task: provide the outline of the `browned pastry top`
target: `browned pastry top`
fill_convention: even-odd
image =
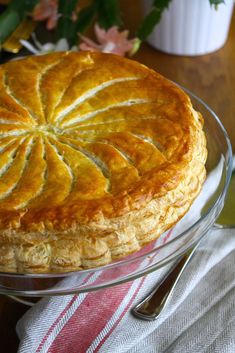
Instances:
[[[130,214],[138,214],[147,210],[152,201],[163,199],[181,185],[193,170],[202,185],[205,173],[204,167],[206,151],[201,118],[192,108],[189,98],[181,89],[155,72],[136,62],[113,55],[87,52],[74,53],[65,52],[39,56],[35,56],[2,65],[0,69],[0,223],[2,244],[11,244],[31,247],[39,244],[49,246],[51,257],[52,241],[67,239],[77,244],[79,253],[87,254],[83,242],[84,238],[94,242],[102,236],[113,233],[113,227],[117,229],[120,220],[124,228],[124,219],[128,214],[128,227]],[[198,192],[199,188],[185,189],[184,199],[190,204]],[[164,230],[183,215],[179,215],[160,229]],[[14,255],[19,269],[20,255]],[[50,271],[52,260],[48,261],[46,269]],[[77,267],[91,267],[81,264]],[[45,270],[39,265],[38,271]]]

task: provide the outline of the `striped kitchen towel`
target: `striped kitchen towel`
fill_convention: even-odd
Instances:
[[[19,353],[91,353],[95,352],[106,353],[138,352],[165,353],[180,352],[189,353],[235,352],[235,230],[212,230],[203,241],[179,281],[167,306],[158,319],[153,322],[142,321],[132,316],[131,308],[147,294],[166,270],[165,268],[152,273],[144,277],[110,288],[83,294],[69,296],[47,298],[43,299],[27,312],[17,325],[17,331],[20,338]],[[87,281],[93,279],[87,277]]]

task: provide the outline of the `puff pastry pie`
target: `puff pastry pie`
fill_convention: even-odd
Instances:
[[[199,192],[205,177],[206,146],[205,137],[202,129],[203,119],[192,107],[189,97],[178,87],[157,73],[136,62],[113,55],[87,52],[75,53],[64,52],[40,56],[35,56],[2,65],[0,69],[0,271],[27,273],[69,271],[103,265],[138,250],[145,244],[155,239],[183,216]]]

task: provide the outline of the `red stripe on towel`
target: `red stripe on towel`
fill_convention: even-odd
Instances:
[[[88,293],[86,297],[80,305],[75,310],[71,317],[67,321],[53,341],[48,352],[53,353],[63,353],[67,352],[74,353],[80,352],[81,353],[85,352],[109,321],[124,299],[131,287],[133,282],[128,282],[118,286],[93,293]],[[127,302],[120,315],[115,321],[113,325],[107,329],[107,332],[99,344],[98,348],[106,341],[125,314],[130,307],[135,297],[139,291],[144,281],[145,277],[143,277],[139,285],[133,294]],[[60,320],[68,311],[76,299],[76,295],[52,325],[42,341],[37,351],[39,353],[47,339]],[[137,263],[134,262],[120,269],[116,268],[113,269],[114,272],[120,271],[122,275],[127,275],[139,266],[139,262]],[[113,278],[110,270],[103,273],[94,283]],[[167,241],[173,231],[169,231],[163,239],[163,244]],[[149,246],[148,252],[154,247],[155,243],[147,245]],[[149,263],[151,263],[156,255],[149,258]],[[146,247],[143,251],[146,252]]]
[[[59,321],[65,314],[67,311],[72,305],[76,299],[77,297],[77,295],[74,295],[71,299],[70,301],[64,309],[59,315],[53,323],[49,328],[42,340],[38,347],[36,351],[36,353],[39,353],[43,347],[44,344],[48,337]],[[91,278],[92,274],[89,274],[84,280],[82,284],[84,284]]]

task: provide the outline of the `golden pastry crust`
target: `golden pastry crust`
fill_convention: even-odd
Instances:
[[[193,110],[189,97],[178,87],[155,72],[136,62],[113,55],[87,52],[75,53],[64,52],[40,56],[35,56],[2,65],[0,71],[0,271],[13,272],[60,272],[100,266],[138,250],[174,224],[184,215],[199,192],[205,177],[206,143],[202,128],[203,118]]]

